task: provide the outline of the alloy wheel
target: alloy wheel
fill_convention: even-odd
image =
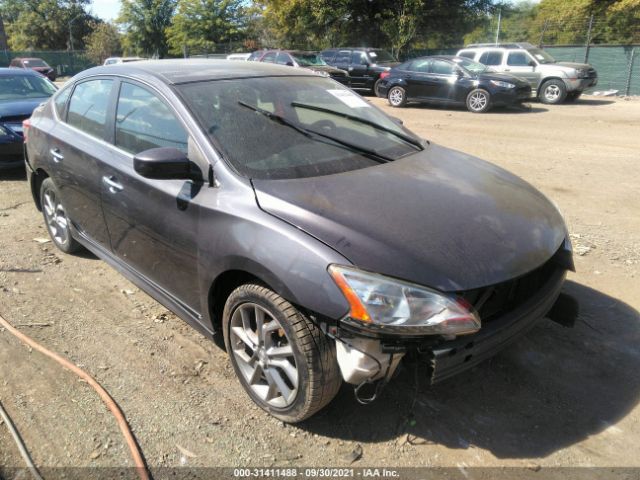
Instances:
[[[401,105],[404,99],[404,95],[403,93],[400,89],[396,88],[393,88],[389,93],[389,100],[392,105],[395,106]]]
[[[486,95],[482,92],[474,92],[469,99],[469,105],[472,110],[476,111],[480,111],[484,109],[488,103],[488,99]]]
[[[284,330],[278,321],[264,308],[254,303],[244,303],[237,307],[231,317],[229,334],[232,352],[243,377],[253,392],[263,401],[271,406],[278,408],[286,408],[294,402],[298,391],[299,375],[292,346]]]
[[[551,85],[546,86],[544,94],[547,100],[551,102],[555,102],[560,96],[561,95],[561,91],[559,87],[557,85],[551,84]]]
[[[50,234],[57,244],[62,245],[66,244],[69,239],[69,231],[68,220],[64,208],[58,199],[56,193],[51,190],[47,190],[44,194],[43,210]]]

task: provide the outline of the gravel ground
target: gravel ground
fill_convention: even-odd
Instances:
[[[40,243],[48,237],[42,219],[32,203],[23,174],[0,172],[0,314],[27,334],[86,369],[113,395],[127,416],[150,466],[359,466],[525,466],[535,470],[552,466],[640,466],[640,353],[640,191],[640,102],[586,97],[572,105],[550,106],[533,103],[530,108],[499,110],[478,116],[462,110],[420,107],[392,110],[382,99],[369,99],[403,121],[408,128],[435,142],[484,158],[521,176],[552,198],[566,216],[576,251],[577,273],[569,275],[566,290],[580,301],[582,311],[576,327],[569,330],[546,320],[513,346],[475,369],[434,387],[428,387],[419,368],[406,366],[374,405],[360,406],[346,385],[330,406],[303,424],[288,427],[253,406],[235,378],[225,353],[91,254],[68,256],[56,251],[51,243]],[[38,466],[128,466],[132,463],[114,420],[90,387],[0,329],[0,401],[12,416]],[[0,466],[22,466],[21,459],[4,426],[0,425]]]

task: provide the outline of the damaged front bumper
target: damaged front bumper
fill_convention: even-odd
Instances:
[[[393,374],[403,356],[408,353],[427,357],[429,368],[428,375],[433,384],[458,374],[489,358],[523,335],[554,308],[552,319],[566,326],[570,326],[577,315],[577,307],[574,303],[572,308],[563,308],[560,315],[554,305],[558,299],[568,270],[573,269],[570,247],[564,246],[545,265],[525,276],[500,285],[493,286],[483,290],[491,290],[488,301],[485,292],[465,292],[483,298],[483,304],[478,307],[483,322],[482,327],[477,333],[449,339],[443,336],[404,337],[375,335],[370,332],[358,331],[346,322],[335,333],[338,363],[345,381],[355,385],[380,380],[386,382]],[[501,296],[510,296],[512,302],[504,305]]]

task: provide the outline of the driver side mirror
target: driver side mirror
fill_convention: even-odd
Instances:
[[[293,67],[294,65],[294,63],[290,61],[288,61],[287,63],[286,61],[286,66],[288,66]]]
[[[202,180],[202,174],[197,166],[191,162],[183,151],[172,147],[163,147],[146,150],[134,156],[133,162],[135,171],[143,177],[151,179],[183,179]]]
[[[535,61],[531,60],[530,60],[528,64],[530,66],[535,68],[537,65]]]

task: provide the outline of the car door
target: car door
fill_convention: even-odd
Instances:
[[[49,172],[58,189],[68,217],[73,223],[76,229],[104,248],[108,248],[109,241],[101,207],[101,181],[99,171],[99,163],[111,157],[111,150],[105,139],[107,132],[107,119],[115,81],[109,78],[94,78],[77,83],[74,88],[69,99],[66,110],[62,109],[63,117],[49,133],[48,159],[50,167]]]
[[[535,91],[537,87],[540,75],[536,68],[537,62],[525,51],[514,51],[507,54],[506,65],[503,71],[518,77],[528,82]]]
[[[350,72],[350,67],[351,57],[352,53],[351,50],[339,50],[336,54],[333,64],[334,67]],[[350,86],[356,86],[356,85],[352,78],[350,78]]]
[[[351,86],[355,88],[363,88],[368,87],[368,83],[370,83],[369,72],[369,61],[364,51],[354,50],[351,55],[348,71],[351,79]]]
[[[434,86],[430,93],[431,99],[443,102],[460,102],[462,94],[460,86],[461,78],[457,72],[459,71],[456,65],[452,62],[440,59],[435,59],[431,62],[430,69],[430,77]]]
[[[198,155],[194,153],[195,145],[189,148],[189,136],[185,127],[175,112],[158,93],[143,85],[124,80],[120,83],[115,108],[115,124],[112,131],[113,155],[109,162],[102,162],[101,169],[103,210],[110,237],[113,253],[137,273],[195,312],[200,310],[198,283],[197,243],[199,207],[193,201],[199,190],[199,186],[190,180],[162,180],[146,179],[135,172],[133,163],[134,155],[152,148],[174,147],[184,151],[191,158]]]
[[[402,75],[405,80],[407,87],[407,94],[408,98],[428,98],[430,94],[429,92],[433,89],[434,84],[429,75],[430,59],[416,59],[408,64],[406,71]]]

